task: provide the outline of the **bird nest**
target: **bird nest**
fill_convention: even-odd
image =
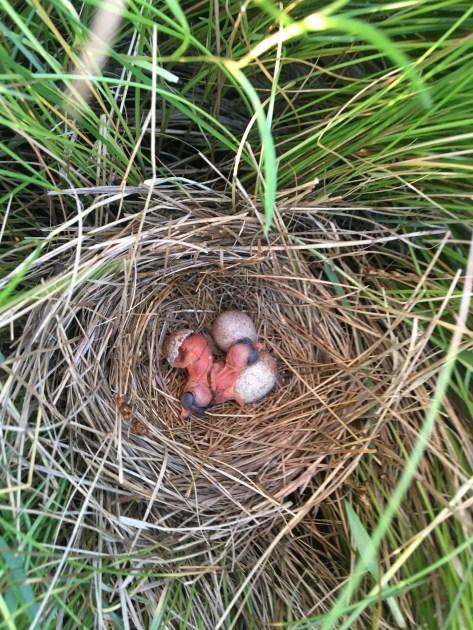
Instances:
[[[111,444],[105,472],[137,484],[144,474],[153,485],[160,477],[160,490],[154,498],[155,504],[191,518],[213,517],[213,523],[279,509],[289,495],[305,487],[315,474],[330,470],[340,457],[351,457],[358,447],[367,409],[365,372],[357,366],[360,351],[357,332],[363,328],[365,341],[374,342],[380,333],[364,315],[351,316],[325,276],[323,265],[277,236],[264,238],[258,220],[240,216],[217,219],[212,216],[165,221],[149,212],[141,226],[141,216],[84,238],[80,265],[90,278],[77,286],[59,318],[50,316],[51,303],[35,310],[26,330],[38,329],[54,368],[44,385],[52,416],[69,419],[76,440]],[[280,377],[277,387],[261,402],[241,408],[231,402],[211,409],[203,416],[180,420],[179,396],[186,377],[184,371],[170,368],[161,351],[167,333],[183,327],[205,332],[220,311],[232,308],[246,311],[255,321],[260,342],[277,360]],[[75,258],[61,259],[63,276],[74,273]],[[98,259],[103,264],[97,273],[91,270]],[[52,349],[50,339],[58,340]]]
[[[229,221],[224,227],[207,224],[201,235],[201,244],[211,240],[214,246],[194,263],[195,252],[184,242],[171,261],[165,254],[148,258],[152,274],[142,274],[143,282],[137,277],[133,293],[134,307],[122,309],[121,332],[113,347],[103,353],[110,365],[108,380],[110,392],[118,396],[130,422],[128,434],[145,434],[151,441],[165,439],[175,446],[175,465],[181,472],[172,484],[178,484],[182,495],[199,497],[200,510],[214,509],[228,516],[228,509],[251,510],[265,502],[281,501],[297,488],[304,486],[315,471],[324,468],[327,454],[346,450],[360,418],[356,397],[356,378],[348,378],[346,366],[356,357],[356,347],[342,326],[341,315],[320,273],[318,280],[302,258],[296,270],[279,248],[239,248],[232,233],[239,227]],[[231,308],[245,310],[257,323],[258,337],[278,362],[280,378],[277,388],[260,402],[241,409],[233,402],[211,409],[204,417],[181,420],[178,398],[186,378],[183,372],[171,369],[162,358],[163,339],[168,332],[185,327],[206,331],[220,311]],[[254,241],[260,231],[257,225],[247,222],[244,240]],[[189,455],[192,459],[192,484],[188,478]],[[112,414],[110,426],[116,421]]]
[[[185,203],[160,202],[142,212],[126,215],[104,226],[73,231],[61,245],[42,256],[29,274],[39,285],[34,301],[17,307],[29,316],[12,358],[11,373],[21,375],[12,388],[25,388],[23,423],[40,416],[36,431],[44,470],[56,470],[59,462],[71,461],[71,478],[94,509],[81,515],[91,531],[107,531],[107,540],[130,550],[159,543],[161,567],[235,565],[243,558],[245,567],[282,543],[280,523],[301,534],[299,539],[284,543],[284,554],[297,545],[291,561],[296,577],[311,567],[307,580],[288,590],[294,615],[310,614],[314,609],[314,593],[329,595],[344,573],[332,556],[341,552],[325,542],[315,523],[319,504],[336,494],[383,431],[389,418],[420,418],[419,393],[402,395],[395,373],[402,374],[406,335],[402,317],[390,316],[384,301],[367,301],[361,283],[344,281],[352,269],[367,262],[362,253],[333,262],[318,254],[317,243],[331,240],[309,214],[288,211],[284,220],[292,222],[292,233],[276,229],[265,236],[257,213],[244,209],[234,212],[230,201],[223,196],[202,194]],[[217,314],[226,309],[242,309],[252,317],[265,350],[276,359],[280,376],[276,387],[260,402],[241,408],[232,401],[210,409],[204,416],[181,419],[179,398],[186,372],[170,368],[161,351],[167,334],[182,327],[206,332]],[[312,570],[327,581],[312,582]],[[209,582],[202,593],[213,590]],[[271,609],[263,619],[271,620]]]

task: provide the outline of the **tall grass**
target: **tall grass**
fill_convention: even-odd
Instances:
[[[4,23],[0,44],[0,258],[1,262],[0,301],[2,357],[12,356],[28,310],[59,287],[73,287],[93,276],[76,273],[56,281],[39,280],[28,271],[73,238],[79,257],[84,230],[106,225],[140,209],[149,182],[158,189],[171,181],[186,192],[188,182],[227,192],[237,204],[248,199],[267,231],[284,235],[326,265],[326,273],[343,298],[355,285],[364,295],[360,310],[385,304],[386,316],[394,321],[410,312],[403,323],[414,341],[410,377],[428,383],[420,413],[426,418],[420,434],[402,422],[384,429],[398,449],[387,467],[393,476],[380,475],[382,453],[362,459],[351,482],[321,507],[323,522],[337,523],[336,549],[345,551],[348,569],[322,614],[295,619],[287,610],[274,619],[277,627],[354,627],[367,609],[376,626],[459,628],[472,627],[473,578],[471,508],[472,497],[471,380],[473,357],[467,310],[471,284],[465,269],[471,268],[473,95],[473,6],[452,0],[389,2],[308,2],[200,3],[181,1],[126,3],[10,2],[0,0]],[[77,479],[73,459],[61,461],[58,469],[46,470],[37,451],[41,428],[39,415],[28,432],[21,408],[30,393],[6,362],[1,382],[3,411],[18,422],[18,432],[0,424],[0,617],[5,627],[130,627],[188,627],[194,592],[178,564],[166,569],[147,564],[147,555],[115,554],[99,531],[91,529],[90,546],[74,546],[75,524],[101,506],[92,501],[88,478]],[[237,606],[245,606],[248,618],[260,602],[252,590],[254,576],[249,569],[235,590],[217,579],[208,588],[227,614],[220,625],[230,627]],[[119,17],[112,39],[104,42],[103,64],[85,54],[97,45],[93,30],[98,8]],[[358,269],[356,255],[343,265],[355,245],[370,264]],[[429,439],[433,424],[440,428],[442,446]],[[12,378],[19,379],[14,397],[5,396]],[[168,581],[158,596],[151,585],[165,577]],[[97,593],[114,593],[111,601],[98,601]],[[108,268],[93,269],[94,279],[107,274]],[[152,601],[155,616],[149,616],[147,597]],[[398,594],[411,604],[399,608]],[[70,535],[70,545],[64,546],[64,530]]]

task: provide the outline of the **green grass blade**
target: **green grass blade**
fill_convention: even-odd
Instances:
[[[350,528],[354,541],[359,553],[361,562],[367,561],[365,566],[372,575],[377,582],[380,573],[376,559],[377,551],[373,544],[370,536],[360,519],[349,503],[345,500],[345,508]],[[401,612],[399,606],[393,598],[389,597],[386,601],[399,628],[403,628],[407,627],[404,617]],[[366,555],[366,550],[369,550],[368,555]]]
[[[432,104],[430,93],[420,77],[405,54],[384,35],[381,30],[374,27],[365,22],[358,20],[336,16],[336,17],[326,17],[326,28],[331,28],[335,30],[340,30],[355,36],[361,36],[375,46],[393,61],[405,74],[416,90],[423,105],[428,110]],[[311,17],[307,18],[310,24]],[[317,25],[317,19],[314,24]]]
[[[0,556],[7,568],[9,574],[6,581],[11,585],[10,590],[6,592],[3,599],[1,597],[0,608],[3,608],[5,622],[9,628],[14,628],[18,627],[13,621],[16,616],[26,615],[31,622],[37,611],[37,607],[35,597],[32,588],[27,582],[27,578],[20,559],[21,556],[12,552],[9,548],[4,538],[0,536]]]
[[[232,75],[237,83],[242,87],[251,103],[256,115],[257,123],[262,143],[262,148],[264,183],[264,193],[263,200],[265,215],[265,223],[264,227],[266,234],[272,223],[274,211],[277,183],[277,168],[275,148],[271,132],[271,128],[260,100],[250,81],[246,77],[235,62],[230,61],[226,61],[225,66]]]

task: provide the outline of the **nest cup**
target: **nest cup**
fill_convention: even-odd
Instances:
[[[306,270],[295,279],[276,254],[262,257],[258,262],[241,261],[226,269],[210,263],[198,272],[174,273],[171,266],[167,271],[165,296],[157,287],[155,292],[146,287],[136,295],[141,304],[149,303],[146,311],[132,314],[129,321],[132,329],[143,331],[142,336],[131,336],[125,350],[137,389],[126,393],[134,411],[131,432],[142,433],[150,438],[158,432],[198,455],[204,461],[211,461],[227,470],[239,471],[247,483],[232,485],[230,502],[238,501],[261,502],[261,491],[280,501],[306,481],[305,472],[315,458],[333,450],[341,436],[341,427],[328,409],[334,405],[343,406],[343,400],[353,400],[350,381],[338,374],[333,358],[337,340],[333,335],[337,320]],[[203,416],[180,420],[179,396],[186,378],[185,372],[169,368],[161,352],[164,333],[184,327],[192,327],[205,333],[219,312],[228,308],[244,310],[255,320],[260,340],[277,361],[280,375],[278,385],[263,400],[240,409],[233,401],[211,409]],[[342,349],[349,353],[351,344],[342,344]],[[252,495],[247,482],[259,490]],[[228,499],[223,496],[219,500],[220,509]]]
[[[61,438],[69,430],[75,465],[82,460],[85,469],[110,483],[113,491],[133,498],[118,518],[119,526],[143,528],[142,513],[157,537],[173,531],[201,544],[202,528],[222,540],[232,540],[236,548],[254,530],[288,516],[293,508],[303,504],[305,489],[323,483],[325,496],[339,487],[341,476],[332,474],[362,450],[367,413],[372,409],[365,367],[358,363],[360,326],[364,344],[376,344],[381,334],[374,319],[348,312],[325,275],[324,268],[309,255],[281,241],[280,235],[264,238],[259,221],[246,215],[227,216],[201,207],[185,220],[177,211],[173,219],[151,211],[84,234],[79,271],[85,278],[67,298],[41,304],[31,315],[20,347],[26,357],[33,346],[47,356],[48,378],[43,382],[48,422]],[[167,334],[183,327],[206,333],[217,315],[225,309],[240,309],[252,316],[265,349],[277,359],[280,382],[262,401],[242,408],[232,402],[210,409],[204,416],[181,420],[179,399],[186,376],[185,371],[170,368],[161,351]],[[63,274],[73,274],[76,252],[61,258]],[[389,356],[377,366],[382,379],[381,363],[391,370]],[[58,262],[52,258],[50,270],[53,274]]]
[[[359,374],[347,367],[356,357],[355,341],[338,301],[327,286],[321,265],[310,266],[302,253],[288,257],[285,250],[267,243],[258,251],[259,225],[248,221],[239,240],[232,236],[242,222],[229,220],[218,223],[203,220],[179,227],[180,243],[170,247],[152,224],[145,227],[135,275],[130,275],[126,263],[131,253],[128,246],[119,254],[124,266],[106,279],[86,283],[78,289],[71,304],[75,377],[68,387],[66,417],[77,417],[84,413],[98,434],[117,430],[117,410],[121,418],[121,433],[127,448],[151,449],[158,443],[172,445],[174,469],[188,484],[192,478],[199,491],[193,492],[191,483],[182,494],[214,497],[219,509],[244,501],[247,508],[260,503],[263,498],[280,501],[309,480],[307,470],[314,472],[324,465],[325,456],[344,449],[344,441],[352,442],[358,416],[356,402]],[[277,359],[280,376],[278,385],[264,400],[241,409],[233,402],[214,408],[203,416],[180,421],[179,396],[186,378],[183,370],[170,369],[161,352],[166,333],[185,327],[206,332],[219,312],[233,307],[252,316],[265,349]],[[214,480],[210,484],[201,470],[210,464]],[[198,464],[190,470],[185,454]]]
[[[217,519],[227,521],[230,514],[240,515],[242,510],[258,512],[265,503],[267,509],[279,505],[295,490],[306,486],[312,475],[327,466],[326,455],[345,452],[344,441],[352,442],[359,416],[356,403],[358,374],[345,368],[356,356],[355,344],[338,309],[338,303],[326,288],[320,268],[311,270],[301,255],[297,261],[288,261],[286,254],[268,247],[261,254],[254,254],[258,247],[251,245],[260,234],[258,226],[249,224],[245,229],[245,255],[235,252],[235,239],[227,236],[234,226],[228,222],[219,241],[215,237],[223,228],[210,223],[198,234],[201,244],[212,239],[216,246],[198,257],[184,245],[162,269],[157,256],[133,287],[134,306],[126,310],[125,318],[109,354],[109,385],[130,408],[125,429],[127,437],[134,444],[134,436],[145,436],[147,448],[164,439],[172,445],[174,470],[179,472],[173,484],[180,482],[182,495],[199,501],[199,514],[216,512]],[[170,368],[163,356],[162,348],[166,335],[181,328],[189,328],[206,333],[217,315],[228,308],[243,310],[254,319],[260,340],[277,361],[280,375],[278,386],[260,402],[241,408],[234,402],[210,409],[204,416],[181,420],[179,397],[186,379],[185,371]],[[117,303],[117,314],[124,312]]]
[[[289,249],[278,238],[264,239],[258,221],[242,216],[217,218],[210,211],[194,218],[164,222],[159,214],[147,213],[138,242],[134,235],[142,216],[129,217],[124,227],[101,229],[86,236],[80,266],[96,275],[78,286],[60,316],[60,334],[49,304],[35,311],[31,321],[45,345],[58,338],[58,345],[50,350],[50,364],[56,366],[45,384],[53,416],[73,422],[73,443],[107,445],[108,452],[102,473],[118,479],[146,498],[159,479],[159,491],[153,498],[157,518],[170,511],[169,522],[179,525],[210,517],[214,527],[229,526],[244,515],[251,527],[258,527],[265,518],[271,519],[294,500],[294,493],[310,484],[314,476],[331,469],[333,456],[350,455],[366,406],[360,385],[366,374],[354,368],[358,351],[350,320],[327,281],[322,267],[298,249]],[[276,358],[280,375],[278,385],[260,402],[240,408],[233,401],[212,409],[203,416],[181,420],[179,399],[186,377],[185,371],[170,368],[161,351],[167,334],[184,327],[206,333],[217,315],[225,309],[241,309],[253,318],[263,347]],[[60,259],[66,270],[71,270],[75,259]],[[99,260],[99,273],[91,271]]]

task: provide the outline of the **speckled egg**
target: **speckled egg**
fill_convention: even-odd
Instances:
[[[257,337],[256,328],[251,318],[246,314],[237,310],[229,310],[221,313],[214,321],[212,325],[212,334],[215,341],[220,348],[226,351],[237,342],[243,339],[249,339],[255,343]]]
[[[173,367],[178,355],[181,344],[191,335],[192,335],[194,331],[190,329],[182,329],[169,334],[164,343],[163,348],[163,352],[169,364]]]
[[[272,356],[265,352],[262,352],[258,361],[241,372],[234,386],[234,390],[242,399],[246,403],[252,403],[261,399],[269,393],[277,383],[278,373],[276,361]]]

